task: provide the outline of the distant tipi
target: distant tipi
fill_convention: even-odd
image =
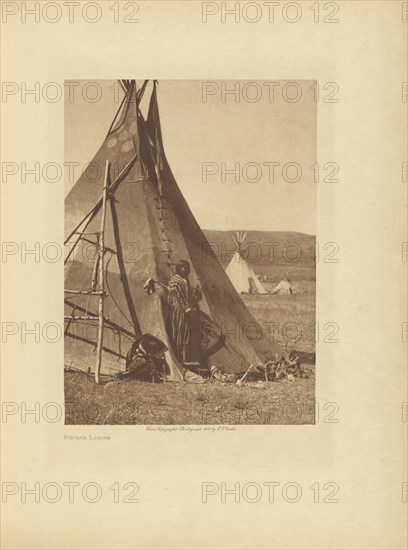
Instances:
[[[298,294],[296,289],[287,278],[284,278],[278,283],[274,289],[273,288],[272,294],[279,294],[294,295]]]
[[[236,251],[226,269],[226,273],[234,286],[237,292],[243,294],[267,294],[267,292],[259,280],[259,279],[251,267],[244,258],[244,243],[246,235],[238,231],[233,239],[236,246]]]

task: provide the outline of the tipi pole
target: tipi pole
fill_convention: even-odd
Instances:
[[[98,232],[97,239],[97,246],[96,250],[97,252],[95,256],[95,261],[92,274],[91,284],[91,288],[94,293],[96,290],[97,278],[99,259],[99,253],[100,237]]]
[[[99,384],[99,377],[101,364],[103,339],[104,319],[104,250],[104,234],[106,211],[106,206],[107,192],[109,180],[109,159],[106,163],[102,202],[101,223],[99,237],[99,291],[98,322],[98,336],[96,357],[95,376],[95,380],[96,384]]]
[[[75,243],[69,251],[67,256],[64,261],[65,265],[66,264],[85,231],[90,222],[99,210],[102,204],[103,196],[88,213],[84,217],[64,241],[64,245],[66,245],[74,234],[79,234],[79,236]],[[132,158],[126,165],[115,180],[110,186],[109,190],[110,194],[115,191],[122,180],[121,178],[126,175],[127,171],[132,165],[136,159],[138,155],[136,153]],[[86,224],[82,232],[77,231],[85,221]]]

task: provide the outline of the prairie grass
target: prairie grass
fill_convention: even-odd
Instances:
[[[297,351],[304,366],[309,365],[312,375],[308,378],[265,383],[260,388],[249,384],[239,387],[233,384],[223,385],[216,383],[197,385],[172,382],[153,384],[136,381],[104,380],[100,386],[95,385],[93,378],[84,373],[70,372],[65,373],[66,424],[177,425],[194,425],[291,424],[313,424],[315,416],[315,351],[314,334],[315,312],[315,291],[314,268],[308,269],[299,266],[299,270],[293,269],[291,275],[299,293],[294,296],[267,295],[263,296],[242,295],[242,299],[258,321],[270,328],[270,337],[275,339],[287,349]],[[274,284],[266,283],[267,290],[272,290]]]
[[[115,380],[99,386],[95,385],[93,378],[83,373],[65,373],[66,408],[66,424],[126,424],[158,425],[211,424],[310,424],[314,422],[314,377],[264,384],[264,388],[249,386],[221,385],[211,383],[203,385],[192,385],[181,383],[152,384],[136,381],[126,381]]]

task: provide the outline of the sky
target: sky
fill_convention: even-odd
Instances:
[[[159,81],[158,88],[158,100],[165,152],[174,176],[200,226],[204,229],[229,230],[295,231],[314,235],[316,231],[316,186],[312,167],[317,159],[317,105],[314,100],[313,81],[172,81]],[[106,135],[123,95],[116,81],[78,81],[67,82],[65,89],[65,162],[78,162],[79,166],[66,171],[65,190],[67,194],[79,176],[81,168],[91,161]],[[151,89],[150,82],[141,105],[142,112],[146,114]]]

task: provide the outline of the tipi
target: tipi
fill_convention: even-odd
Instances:
[[[238,293],[267,294],[267,292],[259,280],[259,279],[251,267],[244,258],[244,243],[246,235],[237,231],[236,237],[233,238],[236,246],[236,250],[231,260],[226,269],[226,273],[231,281],[234,287]]]
[[[172,264],[180,258],[187,260],[191,267],[190,280],[192,285],[201,285],[203,297],[200,306],[208,366],[218,365],[227,373],[244,371],[250,364],[287,354],[275,343],[270,341],[267,334],[246,308],[210,247],[188,206],[172,174],[164,152],[157,100],[157,82],[153,81],[148,113],[145,119],[138,106],[148,86],[146,81],[139,89],[135,80],[120,81],[125,92],[122,103],[103,143],[90,164],[95,168],[92,180],[83,173],[67,197],[65,203],[65,243],[69,250],[65,265],[65,293],[65,365],[91,372],[94,368],[99,345],[97,319],[100,300],[103,293],[103,310],[99,309],[103,322],[103,344],[101,348],[101,373],[109,374],[124,370],[126,354],[133,340],[141,334],[149,333],[163,340],[168,348],[166,356],[171,372],[168,379],[182,380],[181,370],[169,336],[167,299],[159,292],[150,297],[144,290],[144,284],[148,278],[166,283],[172,274]],[[98,271],[107,291],[93,291]],[[105,220],[103,234],[103,247],[98,248],[101,220]],[[95,262],[95,253],[102,251],[102,263]],[[108,160],[111,169],[104,170]]]
[[[274,289],[273,288],[272,294],[280,294],[293,295],[297,294],[297,291],[287,279],[282,279]]]

